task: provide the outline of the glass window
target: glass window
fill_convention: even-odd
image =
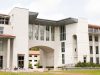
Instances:
[[[44,40],[44,26],[40,26],[40,40]]]
[[[55,35],[55,30],[53,26],[51,26],[51,40],[54,41]]]
[[[29,39],[32,40],[33,38],[33,25],[29,25]]]
[[[34,40],[38,40],[39,38],[39,25],[33,25],[33,38]]]
[[[65,42],[61,42],[61,51],[64,52],[65,52]]]
[[[32,62],[32,60],[29,60],[29,62]]]
[[[0,27],[0,34],[3,34],[4,27]]]
[[[96,64],[99,64],[99,57],[96,57]]]
[[[37,55],[34,55],[34,57],[37,57]]]
[[[84,63],[86,63],[86,57],[83,57]]]
[[[90,57],[90,63],[93,63],[93,57]]]
[[[3,49],[3,40],[0,40],[0,51],[4,50]]]
[[[23,68],[24,68],[24,55],[18,55],[18,67]]]
[[[66,40],[66,27],[64,26],[60,26],[60,38],[61,42],[62,40]]]
[[[93,54],[93,48],[94,47],[90,46],[90,54]]]
[[[98,36],[95,36],[95,41],[98,42]]]
[[[62,54],[62,64],[65,64],[65,56],[66,55]]]
[[[46,26],[46,41],[49,41],[49,37],[50,33],[49,35],[50,32],[50,28],[49,30],[50,26]]]
[[[34,62],[37,62],[37,60],[34,60]]]
[[[99,54],[99,49],[97,45],[96,48],[96,54]]]
[[[0,56],[0,69],[4,68],[3,67],[3,56]]]
[[[89,35],[89,41],[92,41],[92,35]]]

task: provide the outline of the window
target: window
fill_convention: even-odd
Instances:
[[[90,63],[93,63],[93,57],[90,57]]]
[[[3,34],[4,27],[0,27],[0,34]]]
[[[62,64],[65,64],[65,56],[66,55],[62,54]]]
[[[32,62],[32,60],[29,60],[29,62]]]
[[[90,46],[90,54],[93,54],[93,48],[94,47]]]
[[[83,57],[84,63],[86,63],[86,57]]]
[[[92,35],[89,35],[89,41],[92,41]]]
[[[18,55],[18,67],[23,68],[24,66],[24,55]]]
[[[65,52],[65,42],[61,42],[61,52]]]
[[[51,40],[54,41],[55,35],[55,29],[52,25],[51,27]]]
[[[3,56],[0,56],[0,69],[4,68],[3,67]]]
[[[96,57],[96,64],[99,64],[99,57]]]
[[[31,30],[33,34],[32,37],[33,35],[33,40],[38,40],[39,38],[39,25],[32,25],[32,28],[29,28],[33,30]]]
[[[34,60],[34,62],[37,62],[37,60]]]
[[[3,40],[0,40],[0,51],[3,51]]]
[[[29,39],[32,40],[33,38],[33,25],[29,25]]]
[[[34,55],[34,57],[37,57],[37,55]]]
[[[44,26],[40,26],[40,40],[44,40]]]
[[[49,41],[49,36],[50,34],[49,35],[50,30],[50,28],[49,30],[50,26],[46,26],[46,41]]]
[[[98,42],[98,36],[95,36],[95,41]]]
[[[60,38],[61,42],[62,40],[66,40],[66,27],[64,26],[60,26]]]
[[[99,54],[99,49],[97,45],[96,48],[96,54]]]

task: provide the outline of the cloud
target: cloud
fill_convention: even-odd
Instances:
[[[85,6],[86,10],[86,11],[88,15],[93,17],[99,15],[100,15],[100,0],[89,0],[87,3],[86,8]]]

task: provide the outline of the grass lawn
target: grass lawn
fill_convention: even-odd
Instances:
[[[18,73],[16,72],[17,73],[12,72],[14,73],[8,72],[0,72],[0,75],[100,75],[100,70],[71,70],[69,71],[56,71],[42,72],[32,72],[26,73],[28,72],[24,73],[26,72],[22,73]]]

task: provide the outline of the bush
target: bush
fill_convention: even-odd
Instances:
[[[90,63],[88,63],[80,62],[76,64],[75,67],[100,67],[100,64]]]
[[[29,63],[29,68],[33,69],[31,68],[33,68],[32,64]]]

